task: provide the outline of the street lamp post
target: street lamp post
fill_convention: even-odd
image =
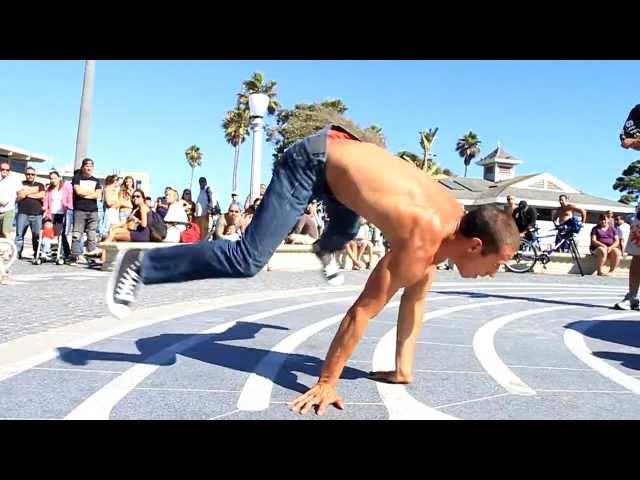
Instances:
[[[269,97],[265,94],[258,93],[249,95],[249,106],[251,119],[251,123],[253,128],[252,161],[251,165],[250,196],[252,203],[260,194],[259,188],[261,181],[262,144],[263,143],[264,123],[263,118],[266,114],[269,102]]]
[[[74,167],[74,171],[80,168],[82,160],[87,156],[88,133],[91,112],[94,78],[95,60],[86,60],[85,67],[84,78],[78,127]]]

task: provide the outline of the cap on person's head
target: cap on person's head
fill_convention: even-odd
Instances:
[[[204,177],[200,177],[199,180],[199,182],[204,182],[202,181],[206,182],[206,178]]]
[[[231,194],[231,196],[238,196],[238,192],[237,191],[233,191]]]
[[[523,209],[527,207],[528,205],[526,201],[525,200],[521,200],[518,205],[519,208]]]
[[[86,164],[91,163],[93,165],[94,163],[92,159],[90,158],[86,158],[82,160],[81,167],[84,167]]]

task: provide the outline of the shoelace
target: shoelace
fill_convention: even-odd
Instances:
[[[129,266],[121,278],[115,290],[114,298],[127,302],[133,302],[135,299],[134,293],[137,285],[141,278],[137,272],[138,267],[140,266],[140,262],[137,261],[130,266]]]

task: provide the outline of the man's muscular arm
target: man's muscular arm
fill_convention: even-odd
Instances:
[[[432,284],[436,274],[436,267],[432,266],[424,277],[412,285],[405,288],[401,299],[398,318],[396,345],[396,370],[387,372],[382,371],[376,372],[371,372],[370,377],[375,380],[392,383],[411,383],[413,379],[413,367],[416,343],[423,321],[426,296]]]
[[[342,409],[344,405],[342,398],[337,394],[336,385],[344,367],[364,333],[370,319],[377,315],[400,288],[413,284],[423,277],[427,264],[417,261],[415,254],[411,255],[411,250],[399,244],[394,246],[394,250],[381,259],[369,278],[362,293],[344,317],[329,349],[318,383],[307,392],[297,397],[291,404],[292,411],[306,414],[313,407],[317,405],[317,412],[320,416],[330,404]]]

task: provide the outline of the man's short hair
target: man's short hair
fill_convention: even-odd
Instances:
[[[558,198],[559,200],[563,198],[566,200],[568,200],[568,196],[564,194],[560,194]]]
[[[93,166],[94,165],[94,161],[90,158],[86,158],[82,160],[81,167],[83,167],[88,163],[90,162]]]
[[[205,182],[207,181],[205,177],[200,177],[198,181],[200,182],[204,181]]]
[[[465,214],[462,218],[459,229],[460,233],[467,238],[478,238],[483,242],[482,256],[499,253],[503,245],[510,245],[516,250],[520,244],[520,237],[518,229],[511,215],[505,211],[492,206],[482,206]]]
[[[10,164],[9,160],[2,159],[1,161],[0,159],[0,165],[7,164],[10,168]]]
[[[34,168],[30,166],[29,166],[25,168],[25,172],[27,171],[31,171],[35,172],[35,168]]]

